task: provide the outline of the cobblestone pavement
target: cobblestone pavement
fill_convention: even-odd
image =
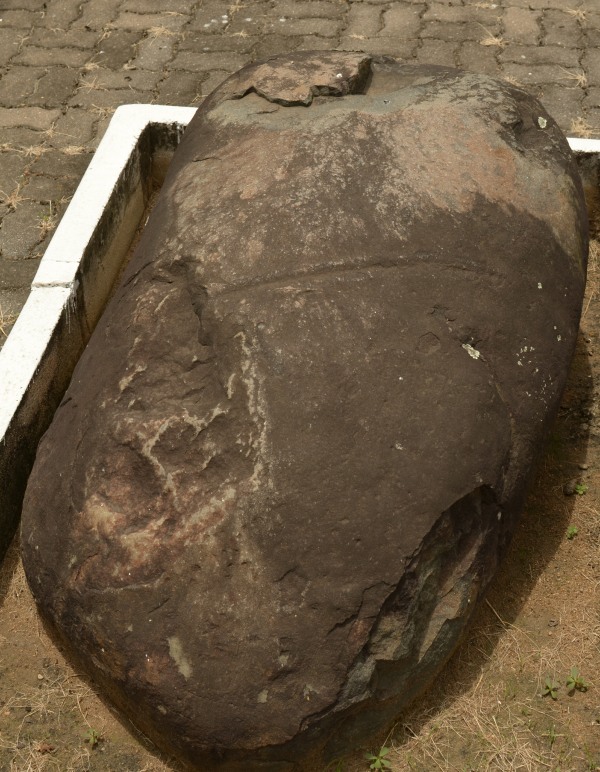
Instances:
[[[93,0],[0,0],[0,346],[24,303],[38,262],[116,107],[126,102],[196,105],[227,75],[253,60],[281,52],[306,49],[334,49],[389,53],[406,61],[450,65],[498,76],[525,87],[539,97],[567,134],[574,136],[600,136],[600,0],[494,0],[490,2],[399,0]]]

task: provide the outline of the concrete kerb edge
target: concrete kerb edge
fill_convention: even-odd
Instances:
[[[124,105],[118,108],[48,247],[33,281],[30,295],[0,353],[0,457],[6,444],[13,447],[20,433],[28,444],[39,441],[42,431],[34,416],[53,389],[59,362],[50,367],[43,366],[50,350],[59,360],[61,348],[68,351],[72,317],[78,313],[78,275],[88,248],[98,227],[102,214],[115,192],[119,180],[136,152],[141,135],[150,125],[161,126],[178,125],[183,130],[195,113],[195,108],[157,105]],[[571,149],[577,154],[600,154],[600,140],[568,138]],[[21,502],[5,502],[0,492],[0,537],[3,530],[7,509],[20,508]],[[10,473],[0,462],[0,491],[6,489],[1,475]],[[64,368],[72,369],[74,362],[64,361]],[[31,438],[32,426],[38,433],[38,437]],[[69,373],[61,374],[68,384]]]
[[[73,312],[74,294],[78,287],[77,273],[81,265],[87,247],[94,235],[102,214],[117,186],[119,179],[130,160],[144,131],[150,125],[177,124],[184,128],[196,112],[194,108],[153,105],[124,105],[117,109],[101,142],[73,197],[42,259],[32,284],[30,297],[24,306],[0,353],[0,439],[2,439],[38,370],[61,315]],[[62,309],[57,304],[56,297],[64,298]]]
[[[39,416],[48,412],[48,401],[59,403],[61,389],[67,384],[83,344],[82,329],[86,328],[86,305],[81,286],[81,272],[89,255],[89,247],[97,239],[103,213],[115,195],[124,174],[137,155],[139,160],[141,139],[150,126],[170,137],[179,137],[195,113],[195,108],[154,105],[125,105],[118,108],[43,257],[31,286],[30,294],[0,353],[0,554],[5,541],[5,531],[14,527],[19,516],[21,503],[7,477],[17,472],[18,448],[37,444],[48,422]],[[24,470],[19,469],[19,478]]]

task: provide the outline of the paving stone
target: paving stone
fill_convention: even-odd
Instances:
[[[403,61],[409,61],[415,58],[416,53],[418,46],[418,39],[408,40],[403,40],[399,38],[389,37],[374,37],[361,40],[352,39],[346,42],[341,42],[337,50],[342,50],[357,51],[372,54],[388,55],[393,56]]]
[[[107,111],[112,113],[115,109],[121,105],[130,103],[145,104],[151,102],[153,97],[153,92],[134,91],[133,89],[98,89],[90,90],[80,89],[69,101],[69,107],[76,107],[94,110],[99,116]]]
[[[569,68],[580,69],[579,59],[580,55],[579,50],[572,48],[566,48],[559,46],[530,46],[508,45],[499,53],[499,59],[501,63],[508,62],[512,62],[532,64],[554,64]]]
[[[454,42],[450,42],[433,39],[422,40],[422,44],[417,51],[416,57],[418,62],[424,64],[433,64],[447,66],[459,66],[458,53],[461,46]]]
[[[600,137],[600,109],[595,108],[591,108],[587,110],[586,120],[587,118],[587,123],[590,127],[592,136],[596,137]]]
[[[78,48],[47,48],[39,46],[28,46],[23,48],[13,59],[13,63],[37,66],[51,66],[59,62],[64,66],[73,67],[79,67],[86,63],[89,58],[89,52]]]
[[[81,15],[72,24],[72,28],[82,28],[90,30],[106,31],[116,16],[121,0],[94,0],[94,2],[87,2],[82,5]]]
[[[16,289],[0,290],[0,310],[2,318],[2,332],[0,332],[0,344],[2,344],[12,328],[21,309],[26,301],[29,294],[29,287],[21,289]],[[18,262],[31,263],[37,267],[39,261],[27,260]]]
[[[19,203],[15,211],[4,214],[0,231],[0,256],[6,259],[26,258],[42,240],[42,232],[40,228],[43,218],[47,216],[47,207],[36,202],[24,201]]]
[[[17,187],[26,168],[29,163],[29,159],[26,159],[22,153],[14,151],[10,152],[0,152],[0,191],[2,199],[6,195],[10,195]]]
[[[45,2],[45,0],[3,0],[2,5],[2,14],[0,14],[0,19],[7,10],[15,9],[35,11],[43,13]]]
[[[45,27],[32,30],[28,43],[49,48],[63,48],[67,47],[74,48],[91,49],[95,47],[99,40],[101,34],[96,31],[83,29],[79,28],[66,30],[54,28],[50,29]]]
[[[322,0],[275,0],[272,9],[272,13],[277,17],[285,16],[286,17],[299,19],[304,18],[338,18],[344,15],[346,11],[346,4],[339,2],[326,2]]]
[[[298,49],[302,44],[315,46],[314,50],[319,50],[323,44],[327,46],[331,47],[331,39],[327,38],[318,38],[314,36],[309,36],[305,38],[300,38],[297,36],[290,37],[275,34],[262,36],[253,48],[254,58],[258,59],[262,59],[288,51],[292,51]]]
[[[9,290],[29,289],[36,272],[39,264],[39,260],[13,260],[0,258],[0,292],[5,292]],[[7,315],[8,309],[8,305],[5,307],[0,298],[0,304],[3,314]]]
[[[49,0],[45,6],[45,14],[44,18],[45,26],[51,29],[56,28],[66,29],[74,21],[78,18],[81,5],[81,0]]]
[[[535,10],[554,9],[564,11],[565,7],[576,7],[581,4],[576,0],[571,1],[573,2],[568,2],[568,0],[510,0],[510,5]]]
[[[597,28],[592,29],[588,28],[585,33],[584,38],[585,36],[586,46],[587,50],[592,50],[596,48],[600,47],[600,23]]]
[[[394,5],[388,10],[384,11],[383,16],[383,26],[378,35],[382,37],[397,37],[405,39],[414,38],[421,27],[422,23],[420,16],[425,7],[424,5]]]
[[[47,204],[51,202],[57,202],[61,199],[71,197],[74,191],[74,182],[61,178],[38,175],[29,175],[26,184],[22,190],[22,194],[29,199],[38,203]]]
[[[383,29],[383,11],[381,7],[355,3],[351,5],[348,11],[346,26],[344,30],[344,36],[348,37],[354,34],[368,37],[375,36]]]
[[[43,68],[37,68],[22,66],[13,66],[0,77],[0,105],[12,106],[17,107],[25,104],[27,98],[34,92],[39,80],[47,71]]]
[[[211,93],[215,89],[232,73],[229,72],[216,70],[208,73],[207,77],[202,80],[201,87],[201,96],[205,97]],[[197,103],[199,104],[201,100]]]
[[[121,12],[117,17],[115,21],[115,26],[120,29],[141,30],[149,30],[153,28],[163,28],[169,30],[178,30],[185,25],[190,17],[180,12],[173,12],[173,14],[160,14],[156,13],[152,14],[148,13],[143,14],[130,12]]]
[[[588,84],[591,86],[600,86],[600,50],[594,48],[587,49],[582,58],[581,62],[587,74],[588,80]]]
[[[468,40],[475,41],[480,41],[495,36],[500,37],[501,31],[501,26],[499,22],[490,29],[483,29],[480,25],[473,22],[467,23],[449,23],[443,22],[432,21],[428,22],[424,22],[420,36],[423,38],[434,38],[442,40],[460,42]]]
[[[183,105],[191,105],[197,103],[195,102],[202,93],[201,76],[197,73],[190,73],[183,71],[169,72],[158,85],[158,96],[157,100],[160,104]]]
[[[272,21],[268,24],[266,30],[288,36],[295,35],[303,36],[308,35],[318,35],[322,37],[336,37],[342,28],[341,20],[336,20],[317,18],[307,18],[295,19],[280,17],[279,19]]]
[[[47,132],[52,130],[52,123],[47,129],[38,130],[23,126],[17,126],[1,128],[0,133],[1,140],[0,146],[16,149],[22,152],[25,152],[24,148],[38,146],[47,140],[48,136]],[[29,162],[33,158],[28,154]]]
[[[88,110],[70,107],[56,122],[54,135],[49,139],[49,144],[55,148],[59,148],[83,146],[87,146],[90,142],[92,138],[95,124],[97,120],[97,116]]]
[[[452,5],[435,2],[436,3],[428,3],[427,8],[423,14],[422,18],[426,21],[455,22],[474,22],[482,24],[486,26],[493,25],[497,25],[502,10],[499,4],[489,4],[496,7],[484,7],[477,5]]]
[[[150,91],[155,88],[161,75],[153,71],[145,69],[124,69],[114,70],[103,67],[100,67],[85,74],[81,79],[81,84],[85,89],[88,85],[97,89],[131,89],[139,91]]]
[[[541,11],[533,11],[528,8],[509,7],[505,9],[502,19],[504,27],[504,35],[507,40],[513,43],[529,44],[536,45],[542,36],[542,32],[540,24],[541,18]]]
[[[210,1],[202,4],[195,10],[194,16],[188,26],[188,30],[201,30],[220,34],[225,26],[231,22],[239,23],[241,17],[247,17],[253,19],[257,18],[265,19],[264,12],[265,8],[260,5],[257,9],[253,6],[244,7],[241,13],[231,17],[229,11],[231,3],[222,1],[216,2]],[[228,28],[230,32],[233,29]]]
[[[168,0],[168,4],[163,0],[125,0],[120,6],[122,10],[140,13],[162,13],[168,5],[169,11],[185,13],[188,13],[190,9],[190,4],[189,0]]]
[[[12,57],[18,53],[19,47],[19,35],[14,29],[6,28],[4,29],[0,23],[0,66],[4,66],[10,61]],[[22,34],[26,34],[24,31]]]
[[[61,113],[59,109],[46,109],[39,107],[0,107],[0,128],[22,127],[21,126],[43,131],[51,127],[53,123],[57,120]]]
[[[20,9],[8,10],[0,6],[0,17],[2,20],[1,24],[2,28],[16,27],[25,29],[29,29],[43,17],[40,11],[36,12],[29,10]]]
[[[59,173],[61,178],[72,178],[78,182],[83,175],[92,157],[92,153],[87,153],[79,155],[72,155],[56,150],[52,150],[35,161],[30,170],[32,174],[55,176]]]
[[[511,63],[510,62],[505,64],[503,68],[504,74],[515,78],[521,83],[525,85],[544,84],[565,83],[565,72],[557,65],[546,64],[544,65],[535,65]]]
[[[95,134],[93,138],[90,143],[90,148],[96,149],[100,143],[109,125],[112,115],[109,111],[105,116],[100,117],[96,122],[96,127]]]
[[[180,69],[192,72],[206,72],[217,69],[222,71],[226,71],[230,73],[242,67],[246,62],[246,58],[241,55],[231,52],[221,52],[196,54],[196,53],[185,51],[179,53],[172,62],[170,69],[175,70]]]
[[[273,18],[267,15],[255,12],[247,15],[238,14],[230,21],[227,27],[227,36],[239,35],[258,36],[265,34],[273,34]],[[194,27],[194,21],[189,25],[188,29],[192,30],[195,28],[207,35],[214,35],[219,38],[224,36],[223,28],[218,24],[213,24],[212,20],[201,25]]]
[[[459,65],[463,68],[474,72],[483,73],[494,76],[500,75],[502,70],[497,60],[499,49],[495,46],[484,46],[477,42],[471,41],[466,41],[460,46],[458,54]]]
[[[143,70],[153,71],[158,73],[164,71],[165,65],[172,60],[174,52],[175,38],[164,35],[152,35],[141,40],[137,46],[135,56],[130,63],[133,67]]]
[[[314,51],[321,50],[332,50],[330,49],[345,50],[337,46],[336,48],[335,44],[338,39],[324,38],[314,35],[300,38],[290,38],[290,40],[294,40],[294,50]],[[356,43],[351,50],[357,50]]]
[[[545,84],[542,89],[541,98],[542,103],[564,131],[568,131],[574,118],[581,114],[585,99],[585,93],[579,88],[566,88],[559,84]]]
[[[178,51],[193,51],[197,53],[224,52],[233,52],[243,54],[248,54],[266,38],[271,37],[271,35],[264,36],[241,34],[228,34],[218,35],[197,33],[188,35],[178,44]],[[291,38],[284,38],[290,41]]]
[[[600,86],[594,86],[593,88],[589,88],[583,98],[583,105],[586,110],[593,110],[600,109]]]
[[[580,43],[583,33],[580,25],[575,17],[561,10],[547,10],[543,13],[541,25],[544,31],[544,36],[543,40],[546,45],[555,45],[571,47],[577,47]]]
[[[135,47],[143,37],[143,32],[137,30],[135,31],[127,30],[114,29],[109,31],[102,41],[100,51],[94,56],[94,62],[101,66],[106,66],[112,69],[119,69],[135,57]]]
[[[47,70],[37,82],[33,93],[27,98],[26,103],[30,105],[38,105],[44,107],[60,107],[74,92],[78,78],[77,73],[72,68],[62,67],[54,67]]]

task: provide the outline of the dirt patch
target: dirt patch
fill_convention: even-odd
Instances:
[[[458,770],[462,772],[490,770],[555,770],[581,772],[600,769],[600,622],[598,602],[600,579],[600,346],[599,243],[593,241],[587,294],[576,356],[558,418],[528,500],[527,507],[509,553],[463,643],[427,695],[388,732],[373,739],[369,747],[329,766],[337,772],[367,772],[383,746],[391,750],[382,757],[392,770]],[[163,758],[129,725],[116,719],[87,680],[73,670],[45,632],[24,579],[16,542],[0,569],[0,769],[21,772],[32,770],[139,772],[163,772],[182,769],[171,760]]]

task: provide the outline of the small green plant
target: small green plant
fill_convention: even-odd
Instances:
[[[575,491],[577,495],[584,495],[588,490],[588,486],[583,483],[579,483],[575,485]]]
[[[566,680],[566,686],[569,693],[573,693],[575,690],[583,692],[587,691],[588,685],[583,678],[580,673],[577,667],[573,667],[571,670],[569,675]]]
[[[547,731],[546,735],[548,738],[551,749],[559,736],[554,725],[552,725],[552,727]]]
[[[542,692],[542,697],[550,696],[552,700],[557,700],[558,696],[557,692],[559,688],[559,684],[555,682],[552,678],[548,676],[545,680],[544,685]]]
[[[93,750],[103,741],[103,737],[101,733],[91,727],[86,733],[84,737],[84,742],[88,743]]]
[[[392,765],[390,761],[385,758],[389,753],[391,749],[383,745],[377,754],[367,753],[366,752],[365,757],[370,763],[369,770],[380,770],[391,769]]]
[[[343,759],[335,759],[329,763],[326,768],[325,767],[326,772],[343,772],[343,763],[344,765]]]
[[[578,530],[577,526],[572,525],[567,528],[566,537],[569,540],[573,540],[575,536],[579,535],[578,534]]]

